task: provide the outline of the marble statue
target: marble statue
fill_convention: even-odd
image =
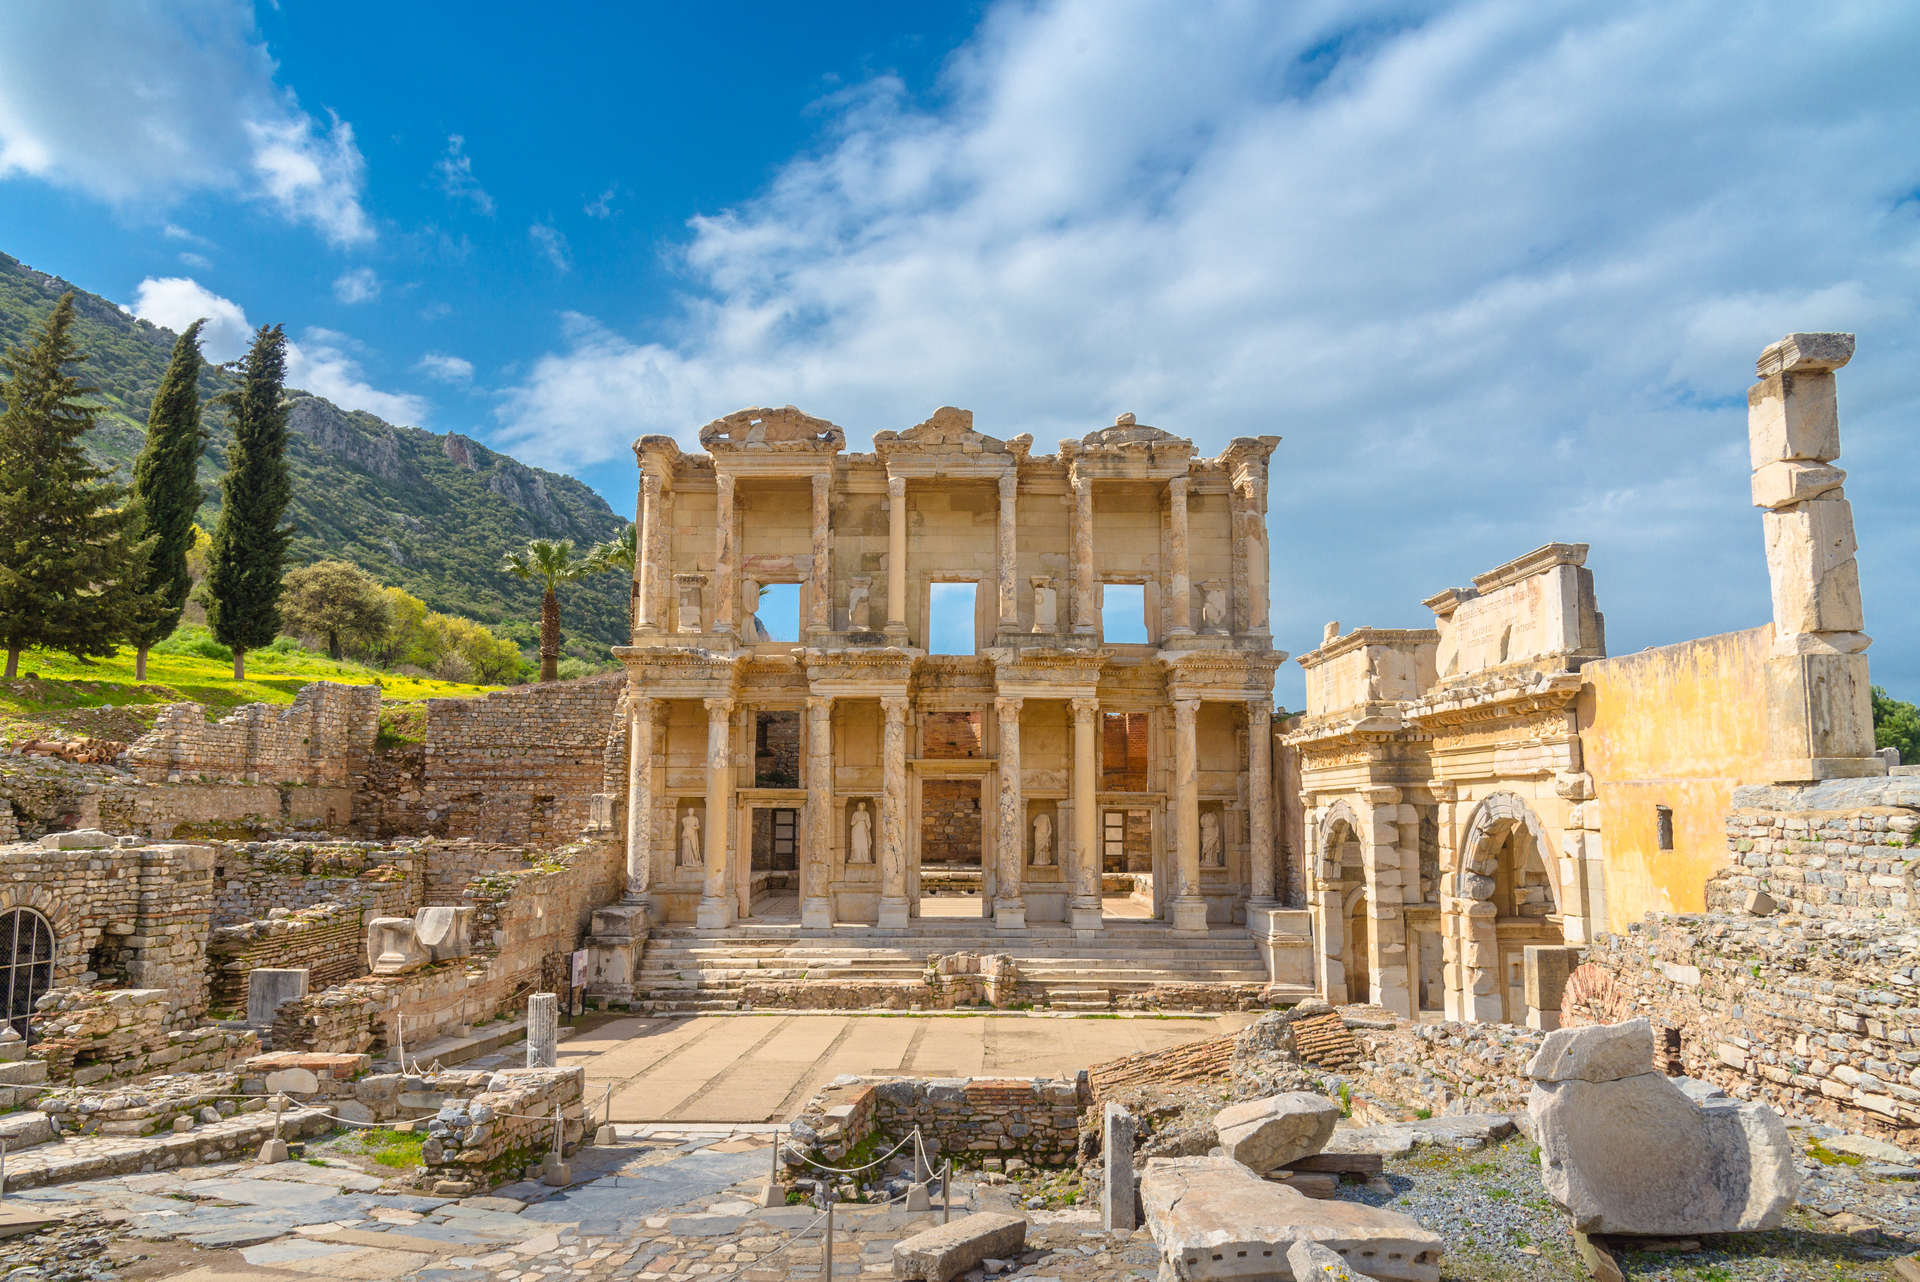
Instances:
[[[1202,584],[1202,627],[1209,631],[1225,631],[1227,611],[1227,600],[1225,586],[1217,581]]]
[[[1200,862],[1204,867],[1221,868],[1225,865],[1220,816],[1217,811],[1209,810],[1202,813],[1200,823]]]
[[[1055,634],[1059,631],[1057,599],[1057,592],[1050,577],[1035,577],[1031,580],[1033,595],[1033,620],[1032,631],[1037,634]]]
[[[857,632],[870,631],[870,580],[863,577],[855,577],[849,583],[847,610],[849,630]]]
[[[696,578],[683,578],[678,587],[678,632],[683,633],[699,633],[702,629],[702,615],[701,584]]]
[[[863,801],[855,804],[850,821],[850,842],[849,863],[865,865],[873,863],[872,834],[872,818],[868,804]]]
[[[751,644],[772,641],[771,635],[759,617],[757,611],[761,595],[761,586],[753,580],[742,580],[742,597],[747,606],[747,618],[742,631],[744,642]]]
[[[1054,848],[1054,822],[1051,814],[1043,810],[1036,815],[1033,822],[1033,853],[1031,862],[1035,866],[1051,866],[1055,863]]]
[[[681,818],[678,852],[678,865],[683,867],[696,866],[702,862],[703,852],[701,837],[701,820],[698,812],[689,810]]]

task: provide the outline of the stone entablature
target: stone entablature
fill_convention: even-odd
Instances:
[[[615,649],[630,677],[625,706],[629,900],[662,918],[718,928],[751,914],[768,866],[754,855],[769,810],[796,836],[799,916],[808,927],[848,920],[901,928],[918,913],[922,786],[978,790],[982,903],[1003,927],[1050,920],[1099,929],[1102,814],[1120,808],[1148,816],[1160,916],[1187,931],[1246,920],[1245,903],[1274,903],[1273,789],[1271,751],[1273,652],[1267,628],[1266,466],[1278,437],[1241,438],[1215,459],[1195,459],[1192,443],[1124,416],[1113,426],[1035,457],[1030,436],[1001,440],[976,430],[971,413],[946,406],[908,430],[876,433],[872,454],[845,454],[841,430],[790,408],[742,410],[705,427],[698,456],[661,437],[642,438],[633,644]],[[954,581],[975,586],[972,654],[930,654],[931,588]],[[1101,788],[1104,715],[1136,716],[1119,741],[1145,744],[1146,765],[1129,792]],[[798,719],[799,778],[758,778],[768,716]],[[1138,586],[1145,641],[1107,640],[1100,608],[1106,585]],[[762,587],[778,582],[799,586],[794,639],[775,642],[757,612]],[[974,718],[979,751],[962,758],[927,750],[931,716]]]

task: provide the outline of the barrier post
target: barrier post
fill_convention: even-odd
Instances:
[[[830,1282],[833,1272],[834,1197],[834,1191],[829,1181],[823,1181],[823,1194],[825,1201],[826,1216],[824,1229],[822,1263],[822,1278]]]

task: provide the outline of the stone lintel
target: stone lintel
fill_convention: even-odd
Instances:
[[[1756,362],[1756,376],[1766,378],[1779,373],[1801,371],[1833,371],[1845,366],[1851,359],[1855,346],[1855,334],[1843,332],[1791,333],[1765,348]]]
[[[1298,656],[1296,661],[1302,668],[1311,669],[1329,660],[1363,647],[1379,645],[1386,648],[1415,648],[1423,644],[1437,644],[1440,634],[1435,629],[1388,629],[1363,626]]]

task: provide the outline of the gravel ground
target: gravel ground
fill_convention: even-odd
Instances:
[[[1466,1153],[1426,1149],[1385,1163],[1390,1193],[1353,1183],[1342,1185],[1341,1198],[1409,1213],[1447,1240],[1443,1278],[1448,1282],[1564,1282],[1589,1276],[1575,1254],[1566,1216],[1548,1199],[1541,1184],[1535,1147],[1523,1134],[1482,1150]],[[1896,1279],[1890,1259],[1920,1247],[1920,1182],[1879,1178],[1855,1166],[1824,1164],[1807,1155],[1801,1164],[1811,1202],[1859,1216],[1862,1225],[1798,1206],[1780,1231],[1703,1239],[1696,1250],[1620,1251],[1617,1258],[1627,1276],[1639,1282],[1800,1282],[1815,1279]],[[1818,1128],[1795,1132],[1804,1153]]]

